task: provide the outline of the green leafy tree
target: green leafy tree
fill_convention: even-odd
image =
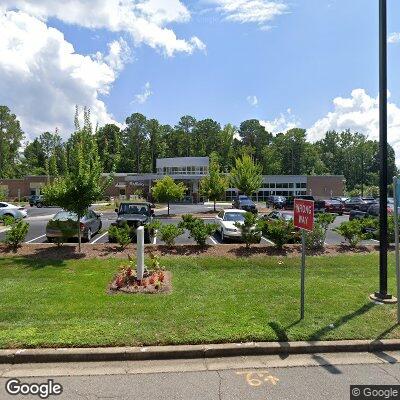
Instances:
[[[240,158],[237,157],[235,165],[231,172],[231,180],[232,186],[236,188],[247,196],[251,196],[254,192],[260,188],[262,184],[262,170],[261,166],[255,163],[252,158],[248,155],[244,155]]]
[[[20,123],[15,115],[11,113],[10,109],[6,106],[0,106],[0,178],[19,178],[20,177],[18,166],[20,162],[20,155],[19,151],[24,137],[24,133],[21,128]]]
[[[184,197],[186,190],[185,186],[182,182],[176,183],[170,176],[166,176],[162,179],[157,181],[155,185],[152,189],[152,194],[156,201],[163,203],[167,203],[168,209],[168,215],[170,215],[170,203],[174,201],[178,201]]]
[[[203,178],[200,183],[200,191],[202,195],[210,200],[214,202],[214,211],[216,211],[216,201],[222,199],[226,191],[229,187],[229,180],[227,176],[220,173],[220,166],[218,160],[218,156],[216,153],[212,153],[210,158],[209,175]]]
[[[235,227],[236,227],[240,230],[242,239],[246,245],[246,248],[249,249],[252,244],[259,243],[261,238],[262,232],[262,227],[259,222],[258,217],[254,214],[249,212],[245,212],[244,219],[243,223],[237,222],[234,223]]]
[[[102,168],[99,157],[96,142],[89,125],[86,121],[84,128],[74,133],[71,141],[69,170],[66,175],[55,179],[44,187],[42,191],[46,203],[58,206],[69,212],[76,214],[77,218],[77,227],[79,246],[79,253],[81,250],[81,240],[82,234],[80,226],[81,219],[85,214],[94,202],[102,198],[105,190],[111,182],[111,179],[102,179]]]

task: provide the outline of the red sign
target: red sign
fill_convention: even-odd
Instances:
[[[294,199],[294,225],[295,227],[309,231],[312,231],[314,227],[314,201],[298,199]]]

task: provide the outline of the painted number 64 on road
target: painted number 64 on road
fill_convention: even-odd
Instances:
[[[294,202],[294,226],[298,228],[303,229],[307,231],[312,231],[314,227],[314,201],[309,200],[295,199]]]

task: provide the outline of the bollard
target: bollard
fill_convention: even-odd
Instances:
[[[137,279],[141,280],[143,279],[144,269],[144,228],[145,227],[141,226],[137,229]]]

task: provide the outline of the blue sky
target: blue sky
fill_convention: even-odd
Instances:
[[[125,29],[96,16],[96,10],[104,10],[111,14],[114,0],[92,0],[93,17],[85,16],[88,20],[82,21],[66,6],[61,12],[54,0],[6,0],[6,13],[15,12],[35,18],[29,24],[43,23],[43,35],[52,35],[48,29],[54,28],[64,35],[64,40],[58,39],[60,49],[66,42],[72,44],[76,55],[93,57],[99,51],[101,55],[93,66],[96,82],[86,88],[81,86],[83,104],[79,102],[80,97],[72,95],[67,99],[64,93],[75,89],[76,80],[70,84],[65,80],[65,69],[58,77],[54,70],[43,72],[43,79],[50,75],[49,91],[60,85],[54,100],[72,107],[76,104],[91,106],[94,116],[98,113],[100,122],[107,122],[107,117],[121,124],[132,112],[139,112],[165,123],[175,124],[182,115],[188,114],[200,119],[210,117],[224,124],[229,122],[237,125],[245,119],[254,118],[262,120],[269,129],[279,131],[296,125],[310,129],[311,138],[319,138],[325,129],[341,129],[346,127],[359,130],[372,137],[377,135],[378,57],[378,0],[163,0],[136,0],[136,3],[152,3],[153,7],[181,8],[168,22],[155,24],[173,33],[190,48],[185,50],[174,49],[172,54],[166,54],[166,44],[160,40],[156,46],[153,39],[139,39],[135,26]],[[16,101],[9,89],[0,94],[0,102],[16,108],[31,137],[55,125],[61,126],[61,131],[69,130],[68,117],[50,105],[53,116],[37,118],[28,115],[29,106],[19,107],[20,93]],[[400,42],[400,36],[395,36],[389,46],[389,81],[392,123],[390,129],[393,144],[397,145],[397,133],[400,128]],[[223,6],[229,7],[240,2],[265,8],[280,5],[285,9],[262,21],[255,18],[250,22],[242,22],[252,10],[247,9],[236,19]],[[126,56],[120,67],[105,71],[106,55],[113,40],[125,43],[130,52],[129,61]],[[400,32],[400,1],[388,0],[389,34]],[[46,91],[39,89],[36,97],[33,89],[29,86],[31,113],[36,110],[34,104],[46,98]],[[40,59],[52,52],[48,41],[40,53]],[[79,74],[89,76],[82,61]],[[201,41],[201,45],[189,43],[194,36]],[[7,22],[17,24],[16,16],[9,17]],[[96,78],[101,69],[107,77]],[[12,80],[0,67],[0,79],[3,75]],[[87,6],[88,0],[81,0],[83,10]],[[155,18],[153,13],[146,21],[154,22]],[[37,53],[32,56],[37,61],[39,57]],[[14,43],[16,38],[10,38],[9,43]],[[135,0],[124,0],[127,4]]]
[[[363,88],[374,98],[378,92],[378,1],[352,0],[299,0],[288,2],[289,9],[287,14],[277,17],[271,24],[271,31],[262,31],[257,24],[243,24],[224,21],[212,11],[202,14],[200,5],[193,1],[186,4],[193,9],[192,22],[185,24],[175,24],[174,31],[181,37],[198,36],[207,46],[206,52],[197,52],[191,55],[181,54],[169,58],[144,45],[134,49],[134,59],[121,73],[109,95],[103,97],[111,113],[120,121],[133,112],[140,112],[166,123],[175,123],[181,115],[189,114],[199,118],[211,117],[223,123],[231,122],[237,124],[248,118],[273,119],[290,108],[304,127],[311,126],[316,120],[330,111],[332,107],[332,99],[338,96],[348,97],[354,88]],[[88,54],[101,50],[105,52],[107,43],[119,35],[102,32],[94,32],[61,23],[53,20],[50,24],[59,28],[79,53]],[[389,45],[390,87],[393,102],[400,102],[400,74],[395,72],[400,70],[400,45]],[[400,19],[394,17],[400,15],[400,3],[389,0],[389,32],[400,31]],[[146,82],[150,82],[152,94],[144,104],[133,103],[135,93],[141,93]],[[246,100],[248,96],[257,96],[258,106],[251,106]]]

